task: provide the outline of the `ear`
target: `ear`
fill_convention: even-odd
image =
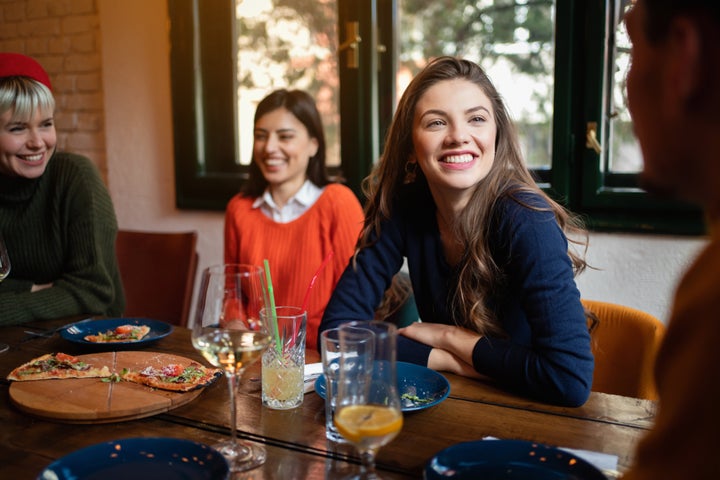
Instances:
[[[665,78],[668,98],[674,98],[679,102],[677,106],[681,108],[686,105],[699,94],[699,90],[704,83],[703,75],[702,42],[701,33],[697,21],[689,17],[679,17],[671,21],[667,42]]]
[[[319,148],[319,144],[317,138],[313,137],[311,137],[311,144],[309,148],[309,158],[310,158],[314,157],[317,153]]]

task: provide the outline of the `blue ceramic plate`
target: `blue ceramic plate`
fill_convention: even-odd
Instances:
[[[97,444],[78,450],[63,457],[50,464],[36,479],[41,480],[127,480],[143,480],[206,479],[211,480],[229,478],[229,465],[222,455],[214,449],[206,445],[187,440],[170,438],[131,438]]]
[[[407,412],[420,410],[435,406],[447,398],[450,392],[450,385],[446,378],[438,372],[419,365],[403,362],[397,362],[398,391],[401,397],[402,411]],[[324,376],[320,374],[315,383],[315,390],[324,400],[326,393],[326,385]]]
[[[518,440],[482,440],[457,444],[443,450],[433,457],[424,469],[424,479],[429,480],[444,480],[450,478],[457,480],[467,479],[500,480],[606,480],[605,476],[596,468],[586,461],[566,451],[536,443]]]
[[[111,319],[89,320],[85,320],[68,325],[60,330],[61,337],[71,342],[101,349],[111,349],[124,348],[130,346],[135,347],[139,347],[148,345],[168,335],[172,331],[173,327],[168,323],[156,320],[144,318],[109,318]],[[114,329],[119,326],[127,324],[134,325],[146,325],[150,327],[150,332],[140,340],[108,343],[102,343],[90,342],[84,339],[85,336],[92,335]]]

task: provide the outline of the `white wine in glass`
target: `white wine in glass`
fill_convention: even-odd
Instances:
[[[209,267],[203,271],[192,335],[193,346],[213,365],[223,369],[228,380],[230,403],[230,425],[231,435],[229,440],[215,446],[227,459],[233,472],[245,471],[263,464],[267,453],[261,446],[248,444],[237,439],[236,413],[237,409],[235,399],[239,382],[245,368],[260,358],[271,342],[270,331],[260,317],[260,311],[265,305],[267,291],[262,268],[258,266],[228,264]]]
[[[10,261],[5,243],[2,235],[0,232],[0,283],[9,275],[11,268]],[[0,343],[0,354],[6,351],[9,349],[9,345],[4,343]]]
[[[375,469],[375,457],[380,448],[394,439],[402,429],[403,421],[400,398],[397,386],[396,361],[396,352],[397,330],[393,324],[377,321],[353,322],[342,325],[339,330],[340,352],[340,366],[334,423],[339,433],[358,450],[362,463],[361,474],[354,478],[363,479],[378,479]]]

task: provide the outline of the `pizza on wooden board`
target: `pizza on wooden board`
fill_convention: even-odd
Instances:
[[[23,364],[16,368],[7,376],[8,380],[21,381],[75,378],[110,377],[112,374],[109,368],[105,365],[94,365],[83,361],[77,357],[62,353],[52,353],[43,355]]]
[[[7,376],[8,380],[19,381],[102,377],[102,381],[109,382],[125,381],[144,385],[154,388],[177,392],[185,392],[209,385],[222,375],[222,369],[209,368],[193,361],[186,365],[171,363],[158,366],[147,366],[138,370],[125,368],[120,372],[114,372],[106,365],[97,365],[86,362],[79,358],[63,353],[52,353],[38,357],[16,368]]]
[[[148,366],[140,370],[125,370],[119,374],[122,380],[133,382],[160,389],[172,391],[184,392],[207,386],[216,380],[223,372],[219,369],[206,367],[196,362],[193,362],[186,366],[175,364],[169,364],[159,368]]]
[[[83,338],[88,342],[101,343],[126,342],[138,341],[145,337],[151,330],[149,326],[145,325],[131,325],[120,325],[114,329],[103,332],[99,332],[95,335],[88,335]]]

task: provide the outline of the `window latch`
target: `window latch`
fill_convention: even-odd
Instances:
[[[597,122],[588,122],[586,129],[586,148],[594,150],[599,156],[602,151],[602,147],[597,138]]]
[[[349,50],[347,56],[347,68],[358,68],[359,64],[359,53],[358,51],[359,43],[363,40],[359,34],[359,22],[346,22],[346,40],[338,46],[338,53],[342,52],[345,50]]]

